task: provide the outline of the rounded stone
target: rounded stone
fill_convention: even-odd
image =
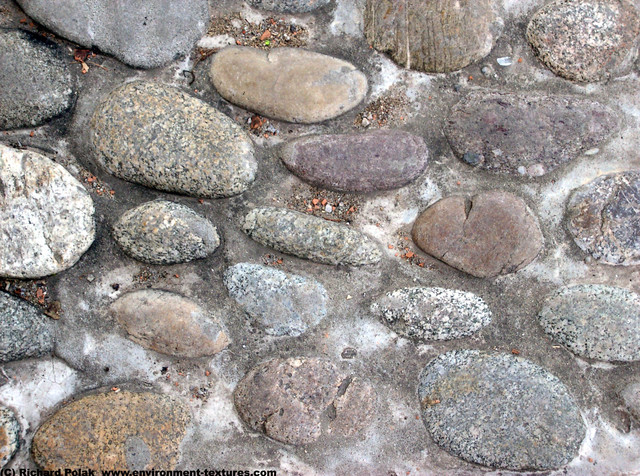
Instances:
[[[486,466],[517,471],[551,470],[565,465],[576,456],[586,431],[585,425],[575,401],[561,381],[546,370],[525,359],[510,355],[472,350],[458,350],[442,354],[428,364],[421,375],[418,390],[424,423],[435,442],[449,452],[465,460]]]
[[[225,271],[223,279],[229,293],[249,316],[265,329],[266,333],[277,336],[298,336],[315,326],[326,316],[328,296],[324,286],[313,279],[287,273],[270,267],[247,263],[240,263],[229,268]]]
[[[162,353],[179,357],[194,358],[213,355],[223,350],[231,342],[224,327],[217,317],[192,300],[175,293],[153,289],[145,289],[123,295],[111,305],[110,311],[125,329],[130,339],[143,347]]]
[[[180,444],[186,433],[191,416],[186,406],[178,400],[170,396],[148,392],[136,392],[121,390],[85,396],[62,407],[38,429],[34,436],[31,449],[33,460],[42,470],[53,471],[68,468],[92,469],[98,472],[106,468],[117,470],[139,470],[153,468],[164,468],[168,470],[175,468],[179,458]],[[129,450],[135,445],[140,449],[135,455]]]
[[[113,236],[117,243],[127,254],[140,261],[152,264],[171,264],[188,262],[197,259],[205,258],[216,250],[221,243],[216,228],[211,222],[188,207],[172,202],[161,200],[148,202],[128,211],[118,219],[113,228]]]
[[[169,0],[136,0],[123,3],[110,0],[58,0],[54,2],[47,0],[17,0],[27,15],[57,34],[87,48],[96,48],[134,67],[153,68],[161,66],[189,52],[199,38],[205,33],[209,20],[208,0],[187,0],[180,2]]]
[[[9,409],[3,406],[0,406],[0,468],[3,468],[8,463],[19,448],[20,430],[20,426],[13,412]]]
[[[249,0],[249,4],[257,8],[260,8],[269,11],[274,11],[286,13],[306,13],[325,6],[325,5],[329,4],[330,0]]]
[[[448,117],[445,134],[455,154],[468,164],[490,172],[518,175],[536,176],[543,175],[574,159],[582,153],[597,146],[620,126],[615,111],[594,101],[566,96],[549,96],[495,93],[473,93],[454,106]]]
[[[479,297],[469,292],[433,287],[417,287],[397,289],[378,299],[371,307],[373,313],[381,315],[383,322],[401,336],[423,341],[440,340],[450,340],[470,336],[491,322],[492,314],[486,303]]]
[[[376,243],[369,237],[345,225],[328,221],[320,218],[283,208],[266,207],[254,209],[246,216],[243,229],[253,240],[282,252],[320,263],[335,265],[352,265],[357,266],[376,263],[381,260],[382,255]]]
[[[425,252],[455,268],[477,277],[493,277],[518,271],[534,260],[543,247],[543,237],[536,218],[521,198],[506,192],[493,191],[479,194],[469,200],[459,196],[448,197],[437,202],[420,215],[414,224],[412,232],[413,241]]]
[[[366,76],[350,63],[340,59],[309,51],[293,48],[280,48],[264,51],[249,47],[231,47],[224,49],[215,55],[210,72],[213,84],[223,98],[244,108],[272,118],[297,123],[315,123],[334,118],[357,106],[367,94],[368,84]]]
[[[585,82],[599,81],[624,72],[630,68],[637,54],[635,47],[636,38],[640,32],[640,19],[637,11],[633,4],[627,0],[556,0],[539,9],[531,19],[526,32],[527,38],[540,60],[554,73],[567,79]]]
[[[37,153],[25,150],[17,150],[0,144],[0,234],[3,238],[0,242],[0,276],[33,279],[55,274],[73,266],[93,243],[95,235],[94,206],[91,198],[82,185],[60,165]]]
[[[75,101],[75,83],[68,65],[68,56],[62,48],[53,42],[33,33],[21,30],[8,30],[0,29],[0,92],[0,129],[11,129],[38,126],[70,109]]]
[[[160,190],[199,197],[216,198],[232,196],[244,192],[254,180],[257,167],[252,140],[235,122],[214,108],[176,88],[153,83],[137,81],[119,87],[109,94],[97,107],[91,120],[90,135],[94,149],[99,159],[109,172],[122,179]]]
[[[502,19],[498,17],[499,1],[490,0],[367,0],[364,16],[364,33],[369,43],[378,51],[389,54],[393,60],[404,67],[430,73],[446,73],[458,70],[482,59],[491,52],[502,30]]]
[[[633,171],[602,176],[575,191],[569,200],[567,215],[568,228],[578,246],[584,251],[589,253],[596,259],[606,264],[627,266],[640,264],[640,195],[640,172]]]
[[[546,332],[555,340],[561,343],[574,353],[587,358],[609,361],[640,361],[640,295],[626,289],[612,286],[588,284],[563,288],[548,297],[538,318]]]
[[[428,159],[428,149],[422,138],[403,131],[393,130],[380,130],[362,134],[330,135],[316,135],[306,136],[289,143],[282,149],[281,157],[287,168],[302,179],[318,187],[347,192],[369,192],[379,190],[390,190],[409,184],[424,172]]]

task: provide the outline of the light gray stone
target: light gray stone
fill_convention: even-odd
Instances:
[[[274,11],[286,13],[306,13],[329,4],[330,0],[249,0],[249,2],[252,6],[269,11]]]
[[[54,335],[50,319],[35,307],[24,300],[4,292],[0,292],[0,321],[2,325],[0,329],[0,363],[9,362],[26,358],[43,356],[52,352],[54,347]]]
[[[628,409],[633,417],[640,421],[640,381],[638,382],[633,382],[626,386],[621,393],[621,397],[622,397],[625,404]]]
[[[19,447],[20,431],[20,426],[13,412],[9,409],[3,406],[0,406],[0,468],[4,468],[11,459]]]

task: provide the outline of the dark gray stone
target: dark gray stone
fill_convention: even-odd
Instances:
[[[4,292],[0,292],[0,321],[2,325],[0,329],[0,362],[4,363],[31,357],[39,357],[52,352],[54,345],[54,337],[50,319],[33,306],[25,301]]]
[[[423,139],[406,132],[394,130],[380,130],[362,134],[304,136],[286,145],[282,150],[281,157],[287,167],[302,179],[318,187],[347,192],[366,192],[399,188],[411,182],[424,172],[428,158],[428,150]]]
[[[286,13],[305,13],[322,7],[328,4],[331,0],[249,0],[249,4],[255,7],[270,11],[274,11]]]
[[[20,426],[13,412],[9,409],[3,406],[0,406],[0,469],[5,467],[5,466],[11,459],[19,447],[20,433]]]
[[[560,380],[544,369],[524,359],[511,355],[471,350],[459,350],[442,354],[427,364],[421,376],[418,391],[424,423],[436,443],[451,453],[468,461],[491,467],[519,471],[530,470],[551,470],[565,465],[576,456],[586,431],[585,425],[575,401]]]

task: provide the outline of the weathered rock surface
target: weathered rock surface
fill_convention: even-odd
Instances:
[[[200,197],[215,198],[232,196],[244,192],[254,180],[257,167],[251,139],[235,122],[214,108],[176,88],[148,82],[132,82],[115,89],[97,107],[91,121],[91,141],[100,160],[109,172],[122,179],[165,191]]]
[[[364,32],[370,44],[379,51],[389,54],[393,60],[405,67],[432,73],[445,73],[459,70],[487,56],[493,48],[502,30],[502,21],[498,16],[498,2],[494,0],[367,0],[364,17]]]
[[[182,263],[206,257],[217,249],[220,244],[220,240],[216,228],[211,222],[188,207],[172,202],[161,200],[156,200],[141,205],[128,211],[114,224],[113,233],[114,238],[126,253],[140,261],[153,264],[167,264]]]
[[[49,40],[30,32],[19,30],[8,30],[0,29],[0,90],[0,129],[11,129],[36,126],[40,125],[52,118],[61,114],[71,108],[75,100],[75,82],[68,65],[69,60],[63,48]]]
[[[249,0],[249,4],[255,7],[270,11],[274,11],[286,13],[305,13],[322,7],[328,4],[331,0]]]
[[[622,173],[603,176],[576,190],[569,201],[567,215],[568,228],[578,246],[583,250],[591,254],[594,258],[607,264],[628,266],[640,264],[640,195],[640,172],[624,172]]]
[[[640,382],[632,382],[623,389],[621,396],[626,406],[630,412],[633,417],[640,421]]]
[[[587,358],[609,361],[633,361],[640,360],[640,295],[623,288],[611,286],[588,284],[563,288],[548,297],[540,314],[539,319],[546,332],[555,340],[561,343],[574,353]]]
[[[107,0],[58,0],[54,2],[46,0],[18,0],[19,4],[30,17],[61,36],[87,48],[95,47],[134,67],[153,68],[163,65],[187,53],[204,33],[209,21],[209,12],[207,0],[187,0],[179,3],[169,0],[135,0],[124,3]]]
[[[621,73],[630,67],[637,54],[634,50],[634,44],[640,31],[640,18],[634,5],[628,0],[556,0],[539,9],[531,19],[526,32],[529,41],[540,60],[554,73],[567,79],[584,82],[599,81]]]
[[[211,69],[211,77],[215,87],[222,97],[244,108],[272,118],[297,123],[314,123],[337,117],[358,105],[364,98],[367,92],[368,83],[365,75],[348,62],[318,53],[292,48],[278,48],[267,52],[253,48],[232,47],[223,49],[214,58]]]
[[[64,406],[40,427],[34,436],[31,451],[34,462],[44,470],[54,470],[68,468],[94,469],[98,472],[102,469],[109,468],[120,470],[138,470],[154,468],[174,469],[178,461],[180,444],[185,435],[191,416],[185,405],[170,396],[147,392],[122,391],[102,393],[85,396]],[[131,448],[136,448],[135,455]]]
[[[566,388],[557,378],[544,369],[524,359],[510,355],[470,350],[459,350],[442,354],[427,364],[421,376],[418,391],[424,423],[437,444],[455,455],[471,462],[487,466],[512,470],[550,470],[566,464],[576,456],[586,430],[578,407]]]
[[[20,431],[20,427],[18,422],[15,417],[14,413],[9,409],[3,406],[0,406],[0,468],[3,468],[11,459],[19,447]]]
[[[0,144],[0,236],[0,276],[16,278],[39,278],[60,272],[73,266],[88,249],[95,238],[94,208],[92,200],[81,184],[61,166],[41,155],[30,151],[14,149]]]
[[[279,336],[298,336],[317,324],[326,316],[328,295],[324,287],[313,279],[280,271],[269,267],[247,263],[241,263],[228,268],[224,274],[224,283],[229,293],[250,317],[259,323],[268,334]]]
[[[181,357],[193,358],[213,355],[221,351],[229,344],[230,340],[222,323],[212,314],[190,299],[171,292],[153,289],[145,289],[123,295],[111,305],[110,310],[127,332],[130,339],[143,347],[165,354]]]
[[[282,252],[321,263],[336,265],[351,265],[355,266],[378,263],[381,259],[382,255],[376,243],[369,237],[345,225],[327,221],[319,218],[283,208],[266,207],[254,209],[246,216],[243,229],[251,238],[260,243]]]
[[[594,101],[565,96],[547,96],[494,93],[472,93],[453,108],[445,128],[447,138],[456,156],[468,164],[491,172],[533,176],[543,175],[576,158],[579,154],[596,146],[614,132],[620,126],[615,111]]]
[[[287,168],[302,179],[318,187],[347,192],[366,192],[399,188],[410,183],[423,173],[427,165],[428,151],[423,139],[406,132],[394,130],[380,130],[368,133],[340,135],[315,135],[302,137],[286,145],[281,152],[281,157]]]
[[[535,259],[543,245],[543,238],[537,220],[522,199],[509,193],[494,191],[479,194],[469,200],[459,196],[444,198],[430,207],[417,218],[412,231],[413,240],[423,251],[460,270],[478,277],[493,277],[518,271]]]

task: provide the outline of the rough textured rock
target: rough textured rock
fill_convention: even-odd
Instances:
[[[609,108],[594,101],[566,96],[538,96],[520,94],[484,93],[472,93],[453,108],[445,128],[447,138],[455,154],[466,163],[491,172],[535,176],[543,175],[576,158],[579,154],[596,146],[614,132],[620,126],[616,113]]]
[[[527,38],[540,60],[554,73],[567,79],[586,82],[602,80],[623,72],[630,67],[637,54],[634,50],[634,44],[637,36],[640,32],[640,19],[634,6],[629,0],[556,0],[544,6],[533,15],[527,29]]]
[[[640,360],[640,295],[623,288],[601,285],[588,284],[563,288],[548,297],[539,316],[540,321],[546,332],[555,340],[563,344],[575,354],[589,358],[610,361],[633,361]]]
[[[367,92],[368,83],[365,75],[348,62],[318,53],[292,48],[277,48],[267,52],[253,48],[230,47],[220,51],[214,58],[211,69],[211,76],[214,86],[225,99],[244,108],[272,118],[297,123],[314,123],[337,117],[358,105],[364,98]]]
[[[30,151],[13,149],[0,144],[0,236],[0,276],[19,278],[38,278],[57,273],[74,265],[91,245],[95,237],[94,208],[92,200],[81,184],[61,166],[41,155]]]
[[[93,469],[97,471],[107,468],[118,470],[139,470],[153,468],[174,469],[178,461],[180,444],[185,435],[191,416],[185,405],[170,396],[147,392],[134,392],[122,390],[85,396],[62,407],[38,429],[33,439],[31,451],[34,462],[45,471],[69,468]],[[140,448],[135,457],[129,449],[134,445]]]
[[[183,2],[176,2],[169,0],[136,0],[125,2],[114,2],[110,0],[58,0],[54,2],[47,0],[18,0],[19,4],[29,16],[64,38],[89,48],[95,47],[134,67],[149,68],[158,67],[186,54],[204,33],[209,22],[209,12],[207,0],[187,0]]]
[[[283,208],[266,207],[252,210],[245,218],[243,229],[251,238],[260,243],[282,252],[321,263],[336,265],[361,265],[377,263],[381,260],[382,255],[376,243],[369,237],[345,225],[331,222],[315,217]]]
[[[142,346],[164,354],[190,358],[214,355],[222,350],[229,344],[230,340],[223,326],[215,316],[190,299],[171,292],[153,289],[145,289],[126,294],[112,304],[110,310],[127,332],[130,339]]]
[[[640,382],[632,382],[623,389],[621,395],[626,406],[630,412],[633,417],[640,421]]]
[[[418,340],[447,340],[465,337],[471,335],[490,323],[492,314],[485,302],[479,297],[472,293],[449,289],[421,287],[423,288],[404,288],[393,291],[378,299],[371,307],[373,313],[380,314],[387,325],[400,335]]]
[[[322,7],[328,4],[331,0],[249,0],[249,4],[255,7],[270,11],[274,11],[286,13],[305,13]]]
[[[315,326],[326,316],[328,295],[324,287],[318,282],[312,279],[297,275],[287,273],[269,267],[247,263],[241,263],[228,268],[224,274],[224,283],[231,297],[235,299],[250,317],[260,324],[268,334],[279,336],[299,336],[309,328]]]
[[[442,354],[427,364],[421,376],[418,391],[424,423],[437,444],[455,455],[468,461],[487,466],[512,470],[550,470],[564,465],[576,456],[586,430],[578,407],[566,388],[557,378],[544,369],[524,359],[510,355],[470,350],[459,350]]]
[[[24,300],[0,291],[0,321],[2,325],[0,329],[0,362],[4,363],[31,357],[39,357],[52,352],[54,345],[53,333],[49,319],[36,308]]]
[[[176,88],[148,82],[134,82],[123,85],[112,92],[97,106],[91,121],[91,139],[97,155],[109,172],[122,179],[165,191],[201,197],[214,198],[231,196],[244,192],[254,180],[257,167],[251,139],[237,124],[216,109]]]
[[[478,277],[489,277],[516,272],[534,260],[543,246],[543,237],[536,219],[523,200],[509,193],[495,191],[478,194],[470,200],[458,196],[450,197],[440,200],[420,215],[414,224],[412,235],[414,242],[425,252],[460,270]]]
[[[640,264],[640,199],[640,172],[624,172],[600,177],[575,191],[569,201],[567,215],[568,228],[578,246],[583,250],[591,254],[594,258],[607,264],[628,266]]]
[[[20,431],[20,427],[18,422],[15,417],[14,413],[9,409],[3,406],[0,406],[0,468],[3,468],[11,459],[19,447]]]
[[[367,0],[364,17],[364,32],[370,44],[379,51],[389,54],[393,60],[405,67],[432,73],[445,73],[458,70],[487,56],[493,48],[502,30],[502,21],[498,16],[498,1],[491,0]]]
[[[40,125],[48,120],[65,112],[72,106],[75,100],[75,82],[68,65],[69,57],[61,47],[51,41],[27,31],[0,29],[0,96],[0,129],[10,129]]]
[[[313,135],[300,138],[286,145],[281,152],[282,160],[291,171],[302,179],[318,187],[347,192],[365,192],[394,189],[408,184],[422,174],[427,166],[428,150],[423,139],[406,132],[394,130],[380,130],[371,133],[340,135]]]
[[[188,207],[172,202],[161,200],[156,200],[139,206],[126,212],[115,224],[113,230],[114,238],[127,254],[140,261],[153,264],[167,264],[182,263],[204,258],[215,251],[220,244],[220,240],[216,228],[211,222]]]

